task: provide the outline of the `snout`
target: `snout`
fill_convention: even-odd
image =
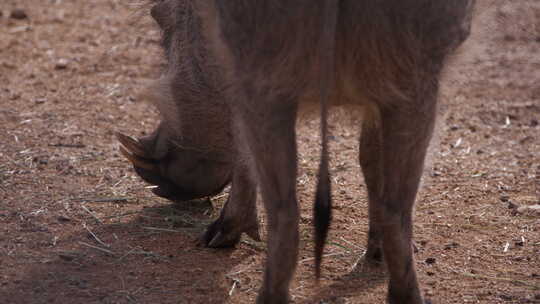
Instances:
[[[151,155],[152,147],[146,147],[147,143],[133,137],[116,132],[116,136],[121,145],[119,149],[123,156],[130,161],[133,166],[135,171],[142,179],[148,183],[157,186],[151,191],[158,196],[173,201],[187,201],[212,196],[221,192],[230,181],[230,170],[229,165],[217,162],[201,162],[195,157],[189,153],[176,150],[164,154],[163,158],[157,159]]]
[[[154,161],[139,140],[133,137],[117,132],[116,136],[118,140],[121,144],[119,148],[122,155],[131,162],[134,166],[142,168],[147,170],[154,171],[159,171],[155,159]]]

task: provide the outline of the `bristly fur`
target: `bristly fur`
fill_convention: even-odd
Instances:
[[[232,145],[231,140],[229,114],[229,110],[220,94],[221,87],[217,84],[211,62],[208,57],[207,47],[201,35],[201,20],[194,10],[193,4],[189,1],[177,1],[164,12],[168,15],[161,19],[167,20],[159,24],[161,31],[161,44],[167,64],[164,76],[151,85],[145,93],[149,100],[158,110],[161,116],[162,126],[170,131],[169,141],[175,146],[198,151],[208,154],[215,159],[230,160]],[[144,6],[150,11],[157,5],[165,5],[164,1],[148,0]],[[192,121],[205,121],[205,131]]]

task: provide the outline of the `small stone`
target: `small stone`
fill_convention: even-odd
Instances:
[[[66,254],[59,254],[59,257],[64,260],[67,261],[72,261],[74,258],[74,256]]]
[[[459,244],[455,242],[451,242],[453,243],[446,244],[444,247],[445,250],[448,250],[459,247]]]
[[[12,100],[17,100],[22,96],[19,94],[15,93],[13,94],[9,97],[11,101]]]
[[[31,27],[27,25],[22,25],[24,26],[18,26],[14,27],[9,30],[9,33],[14,34],[28,31],[32,28]]]
[[[10,15],[8,16],[12,19],[15,19],[20,20],[28,18],[28,16],[26,13],[26,11],[21,8],[17,8],[13,10],[12,10]]]
[[[15,69],[17,66],[14,64],[10,62],[2,62],[2,66],[7,68],[10,69]]]
[[[44,165],[48,164],[48,159],[44,157],[40,156],[37,156],[32,159],[33,162],[38,164],[40,165]]]
[[[519,206],[511,201],[509,201],[508,204],[508,208],[511,209],[517,209]]]
[[[46,102],[48,100],[45,98],[37,98],[35,101],[36,104],[42,104]]]
[[[71,219],[67,217],[61,215],[57,217],[57,220],[60,222],[66,222],[71,221]]]
[[[502,38],[506,41],[511,42],[516,40],[517,39],[513,36],[509,34],[507,34]]]
[[[514,299],[515,298],[511,295],[501,294],[499,297],[504,300],[506,301],[510,301]]]
[[[11,11],[10,18],[20,20],[28,18],[28,16],[25,11],[26,10],[20,9],[13,9],[15,10]]]
[[[62,70],[67,68],[68,64],[68,60],[64,59],[60,59],[56,62],[55,67],[55,69],[58,70]]]

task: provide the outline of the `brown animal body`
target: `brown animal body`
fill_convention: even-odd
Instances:
[[[158,186],[156,194],[170,198],[188,199],[215,194],[231,181],[232,185],[230,196],[219,217],[202,236],[202,242],[209,247],[234,246],[243,232],[259,239],[256,205],[256,188],[259,187],[268,216],[268,255],[263,285],[257,303],[287,303],[289,284],[297,264],[299,211],[296,196],[296,176],[297,170],[295,124],[299,104],[314,99],[306,96],[321,96],[323,145],[315,212],[316,232],[316,256],[319,263],[330,218],[331,205],[326,142],[326,106],[337,103],[363,105],[366,111],[360,142],[360,162],[368,190],[370,224],[366,257],[367,262],[386,261],[389,271],[388,303],[423,303],[414,268],[412,248],[412,212],[427,149],[434,126],[439,80],[446,58],[468,37],[474,0],[297,0],[223,0],[207,1],[164,0],[156,3],[150,12],[163,31],[163,45],[168,62],[167,74],[154,88],[156,103],[163,117],[160,127],[150,136],[137,140],[120,135],[124,153],[142,178]]]

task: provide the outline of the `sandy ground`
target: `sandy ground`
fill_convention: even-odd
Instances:
[[[2,0],[0,7],[0,285],[0,303],[253,303],[261,281],[266,245],[245,238],[236,249],[218,250],[196,247],[196,238],[217,214],[226,194],[204,201],[174,204],[153,196],[120,155],[113,134],[116,129],[137,136],[152,130],[158,120],[156,110],[137,99],[146,82],[160,75],[159,33],[146,11],[117,0],[72,1],[52,0]],[[540,203],[540,1],[480,0],[473,34],[443,81],[440,126],[416,210],[415,235],[417,268],[424,293],[439,303],[540,303],[540,214],[526,208]],[[358,118],[339,107],[332,113],[332,155],[335,213],[320,285],[315,286],[313,269],[311,213],[319,144],[317,118],[303,117],[299,122],[300,171],[298,181],[301,206],[301,249],[299,267],[291,288],[294,303],[382,303],[387,289],[384,271],[364,271],[356,263],[364,251],[367,228],[366,194],[357,162]],[[15,9],[23,9],[27,17],[19,20],[10,16]]]

